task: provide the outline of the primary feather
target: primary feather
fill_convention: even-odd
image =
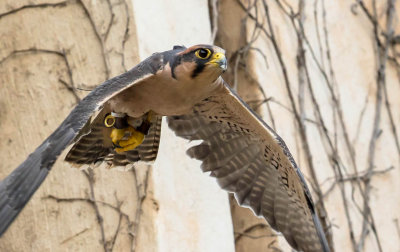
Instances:
[[[301,173],[282,139],[255,114],[234,92],[225,82],[222,88],[206,99],[194,106],[193,110],[190,114],[168,117],[169,127],[175,131],[176,135],[191,140],[204,140],[201,144],[190,148],[187,152],[190,157],[203,161],[201,167],[204,172],[208,172],[217,179],[218,184],[224,189],[233,192],[240,205],[250,207],[256,215],[264,217],[273,228],[281,232],[292,247],[298,250],[310,252],[329,251],[329,247],[315,211],[313,203],[305,181]]]

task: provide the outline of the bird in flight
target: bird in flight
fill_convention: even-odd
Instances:
[[[216,46],[208,45],[197,45],[190,47],[176,46],[171,50],[160,53],[155,53],[130,70],[101,84],[84,98],[53,133],[17,168],[0,182],[0,236],[3,234],[44,180],[60,154],[70,145],[72,146],[66,156],[65,160],[76,165],[89,165],[105,162],[112,166],[125,166],[140,161],[152,161],[156,158],[159,144],[162,116],[166,116],[169,127],[180,137],[191,140],[201,140],[200,144],[187,150],[188,156],[202,161],[201,169],[214,177],[222,188],[233,193],[239,204],[251,208],[255,215],[265,218],[271,227],[280,232],[294,249],[306,252],[328,252],[329,248],[309,191],[304,178],[284,142],[271,128],[250,109],[220,76],[228,68],[224,50]]]

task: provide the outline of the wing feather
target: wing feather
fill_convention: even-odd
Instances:
[[[100,110],[104,102],[133,85],[139,84],[142,80],[150,78],[161,68],[163,54],[153,54],[152,56],[143,61],[138,65],[127,72],[108,80],[99,86],[80,102],[58,128],[22,163],[10,174],[0,182],[0,236],[3,234],[44,180],[57,158],[61,153],[77,135],[80,130],[86,125],[92,114]]]
[[[250,207],[256,215],[264,217],[273,228],[281,232],[294,249],[314,252],[330,251],[314,208],[307,186],[301,173],[282,139],[260,119],[251,110],[225,83],[221,90],[217,90],[213,95],[195,106],[192,113],[180,116],[168,117],[168,123],[170,128],[175,131],[176,135],[191,140],[203,140],[201,144],[191,147],[187,152],[190,157],[198,159],[202,161],[201,169],[217,178],[218,184],[223,188],[234,193],[236,198],[241,205]]]
[[[78,166],[103,163],[101,162],[105,161],[108,163],[110,168],[115,167],[124,167],[139,161],[149,162],[154,161],[157,155],[160,138],[162,116],[154,115],[151,121],[151,126],[148,133],[145,137],[142,144],[133,150],[121,153],[115,151],[110,137],[111,129],[104,126],[103,121],[106,114],[112,112],[106,105],[95,117],[93,120],[89,120],[90,123],[82,129],[74,141],[74,144],[65,157],[65,161],[72,163]]]

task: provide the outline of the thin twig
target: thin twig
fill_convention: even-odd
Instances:
[[[238,241],[244,237],[247,237],[249,234],[250,233],[256,230],[265,230],[266,227],[270,227],[268,225],[261,223],[257,223],[259,224],[256,224],[246,228],[241,232],[236,232],[234,233],[238,236],[235,237],[235,244],[239,242]],[[271,234],[270,237],[273,236],[278,236],[278,234]]]
[[[22,10],[36,8],[60,7],[65,7],[69,2],[68,0],[67,1],[63,1],[56,3],[48,3],[36,4],[32,4],[24,5],[15,9],[2,13],[0,13],[0,19],[4,17],[9,15],[14,14]]]
[[[77,103],[79,103],[81,99],[80,98],[76,92],[77,88],[75,86],[72,73],[72,69],[70,65],[68,60],[66,50],[60,51],[46,49],[30,48],[27,49],[25,49],[15,50],[0,60],[0,65],[4,63],[13,57],[15,57],[21,55],[35,53],[41,53],[55,55],[61,57],[64,62],[66,66],[68,76],[70,80],[70,83],[68,83],[62,79],[60,77],[59,79],[60,83],[67,88],[68,91],[70,91],[76,100]]]
[[[375,113],[373,123],[373,129],[368,150],[368,162],[367,175],[371,174],[375,166],[375,156],[376,144],[380,134],[381,110],[382,105],[383,89],[386,83],[386,64],[388,56],[388,51],[393,33],[392,26],[395,9],[394,10],[395,0],[388,0],[386,26],[386,32],[387,36],[384,44],[380,43],[378,32],[379,26],[377,21],[376,6],[375,0],[373,2],[374,16],[370,15],[368,11],[366,13],[368,17],[372,20],[375,40],[378,46],[378,60],[377,79],[376,81],[377,87],[375,109]],[[372,188],[370,176],[367,176],[364,193],[365,197],[363,209],[364,221],[362,226],[361,237],[358,246],[358,250],[360,251],[364,248],[365,239],[368,234],[367,224],[368,226],[368,219],[370,219],[371,227],[376,239],[379,251],[382,251],[379,236],[376,230],[371,210],[368,203],[370,192]],[[364,7],[364,12],[367,10]]]
[[[104,221],[99,209],[98,205],[96,201],[94,190],[94,174],[93,170],[89,167],[88,171],[82,170],[83,173],[87,179],[89,184],[90,192],[89,197],[92,202],[92,206],[95,211],[97,220],[100,228],[101,236],[101,240],[105,252],[109,252],[105,236],[104,225]]]
[[[140,184],[138,177],[136,173],[135,166],[132,170],[133,178],[134,176],[135,185],[137,196],[137,205],[135,215],[134,225],[132,230],[130,233],[132,237],[131,248],[131,252],[132,252],[136,251],[136,247],[137,237],[139,231],[140,221],[141,221],[142,207],[143,203],[146,198],[147,194],[147,190],[149,181],[149,176],[150,168],[146,169],[145,177],[143,183],[144,184]]]
[[[218,0],[209,0],[208,4],[209,6],[210,13],[211,19],[211,32],[212,30],[211,39],[211,43],[214,43],[215,40],[218,32]]]
[[[110,69],[107,56],[106,57],[106,52],[104,43],[104,39],[100,34],[92,17],[89,11],[83,1],[84,0],[77,0],[77,1],[81,6],[84,12],[90,23],[101,48],[102,58],[105,70],[105,78],[106,80],[110,78]]]

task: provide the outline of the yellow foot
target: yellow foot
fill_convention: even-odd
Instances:
[[[121,153],[127,151],[129,151],[134,149],[142,143],[144,139],[144,134],[136,130],[131,126],[126,127],[128,128],[121,129],[113,128],[110,135],[112,141],[116,147],[115,150],[117,153]]]

